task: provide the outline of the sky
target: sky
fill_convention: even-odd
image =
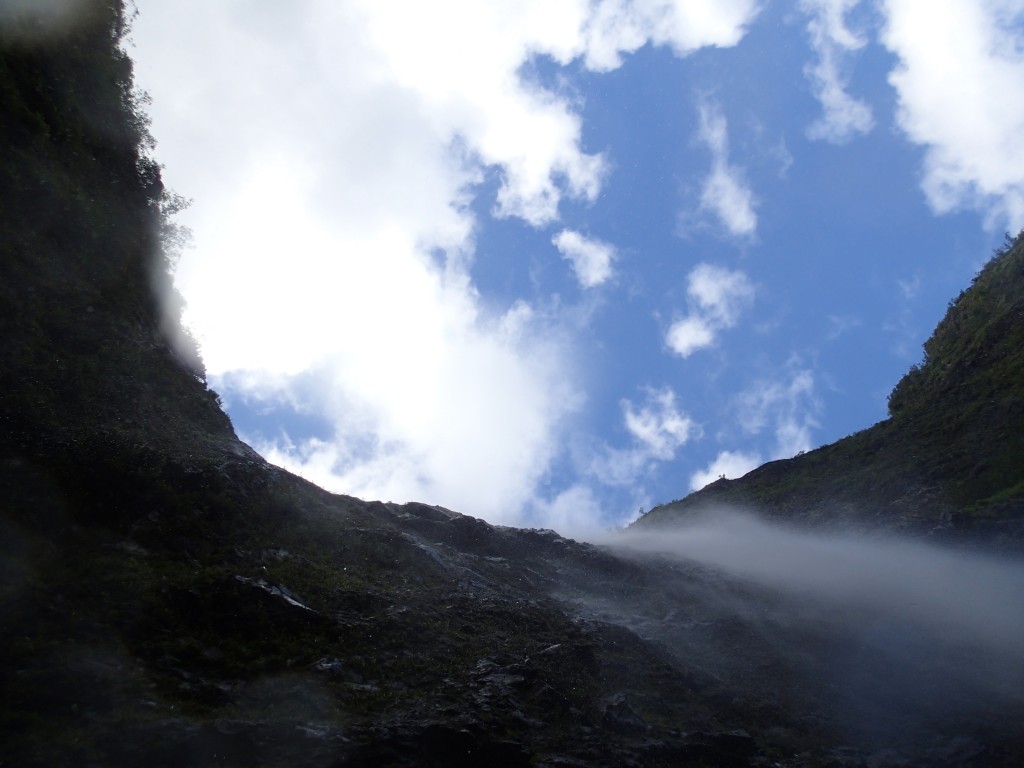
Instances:
[[[580,537],[626,524],[642,509],[683,497],[706,484],[837,440],[886,418],[886,395],[922,353],[921,343],[1007,233],[1024,227],[1024,0],[407,0],[139,0],[129,45],[138,84],[150,94],[155,153],[169,187],[193,202],[177,219],[193,232],[175,273],[209,376],[240,436],[267,458],[328,489],[368,499],[434,503],[496,524],[551,528]]]

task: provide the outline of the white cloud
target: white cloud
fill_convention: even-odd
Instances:
[[[686,358],[695,351],[713,344],[718,331],[733,327],[738,322],[739,314],[753,299],[755,289],[745,273],[703,263],[696,266],[688,275],[688,293],[690,308],[688,316],[674,322],[666,334],[666,345],[676,354]]]
[[[691,315],[672,323],[666,335],[666,345],[676,354],[684,358],[689,357],[693,352],[711,345],[715,339],[715,330],[707,320],[697,315]]]
[[[626,398],[620,401],[623,417],[623,424],[634,443],[627,449],[605,447],[590,463],[589,473],[604,485],[627,486],[634,484],[658,463],[673,460],[679,448],[700,433],[700,427],[678,407],[675,394],[670,387],[646,390],[644,403],[638,406]]]
[[[887,19],[882,41],[900,60],[889,79],[899,98],[898,123],[910,140],[926,147],[922,188],[937,214],[964,208],[974,208],[986,214],[989,226],[1005,226],[1014,231],[1024,225],[1024,104],[1024,2],[1020,0],[955,0],[926,4],[909,0],[888,0],[883,4]]]
[[[866,40],[853,33],[845,24],[845,15],[859,4],[860,0],[801,0],[800,7],[812,17],[807,26],[812,46],[819,59],[804,70],[811,82],[813,93],[823,107],[823,115],[807,127],[808,138],[842,144],[861,134],[867,133],[874,127],[874,118],[868,104],[849,95],[841,69],[850,52],[860,49],[866,44]]]
[[[820,404],[815,394],[814,374],[808,370],[796,370],[790,377],[773,381],[761,381],[741,395],[739,402],[739,419],[741,427],[749,434],[757,436],[769,428],[774,439],[774,446],[771,458],[776,459],[786,458],[815,447],[810,432],[818,426],[817,415],[820,410]]]
[[[744,432],[755,438],[767,432],[772,442],[771,448],[767,452],[767,460],[788,458],[814,447],[811,432],[818,424],[816,418],[821,406],[814,393],[815,386],[813,374],[808,370],[796,370],[792,375],[776,380],[760,381],[739,396],[737,403],[737,417]],[[764,452],[751,448],[742,450],[722,450],[707,467],[691,474],[690,489],[696,491],[723,477],[731,479],[743,476],[766,461]]]
[[[741,477],[762,463],[762,457],[757,453],[748,453],[740,451],[721,451],[716,458],[703,470],[699,470],[691,476],[690,485],[691,491],[696,491],[715,481],[724,477],[730,479]]]
[[[712,169],[703,186],[701,196],[701,208],[714,214],[733,236],[750,236],[754,234],[757,224],[757,216],[755,212],[755,199],[745,180],[741,169],[729,163],[727,121],[717,107],[701,103],[699,110],[700,124],[697,138],[708,147],[712,156]]]
[[[753,21],[760,9],[757,0],[628,0],[600,0],[586,24],[585,32],[586,46],[585,62],[588,68],[598,71],[616,69],[621,63],[621,54],[635,51],[649,40],[656,45],[669,45],[680,57],[704,46],[732,46],[740,41],[748,24]]]
[[[545,342],[533,313],[518,305],[492,327],[479,327],[437,317],[400,314],[391,350],[347,345],[324,363],[322,378],[314,390],[319,399],[317,410],[326,410],[336,430],[329,442],[316,440],[293,446],[285,442],[261,446],[275,460],[326,487],[360,496],[399,500],[424,499],[500,522],[515,523],[556,451],[560,422],[581,403],[564,360],[568,353],[557,340]],[[375,345],[389,329],[373,326],[371,316],[364,325]],[[430,306],[445,306],[440,298]]]
[[[708,315],[720,326],[731,327],[736,323],[740,310],[753,299],[754,289],[748,278],[743,272],[718,267],[705,263],[696,266],[691,272],[688,279],[688,293],[695,301],[700,310]]]
[[[599,522],[608,519],[608,514],[592,490],[584,485],[573,485],[560,493],[552,500],[537,503],[535,510],[535,516],[544,521],[544,525],[567,537],[585,541],[600,538],[607,535],[608,527]]]
[[[496,2],[484,4],[451,0],[446,3],[399,2],[384,4],[370,0],[350,4],[358,8],[358,16],[352,19],[372,47],[378,66],[369,72],[367,66],[359,67],[360,74],[412,93],[417,101],[416,130],[436,130],[449,139],[459,136],[482,163],[502,168],[503,182],[498,194],[496,214],[503,216],[518,216],[537,226],[556,220],[559,201],[565,194],[590,200],[597,194],[605,167],[601,156],[585,154],[580,147],[580,119],[565,99],[520,80],[516,70],[534,54],[547,53],[564,63],[581,52],[580,29],[585,20],[585,5],[575,2],[557,4]],[[336,34],[332,24],[324,34]],[[332,39],[322,41],[327,51]]]
[[[265,405],[298,400],[333,424],[334,434],[318,441],[281,439],[262,450],[333,489],[370,497],[423,499],[509,523],[519,519],[563,441],[563,422],[583,402],[568,335],[559,317],[545,317],[523,302],[501,315],[488,310],[471,278],[476,222],[471,206],[486,170],[501,179],[494,214],[541,226],[556,221],[562,199],[594,200],[605,175],[605,158],[582,149],[579,103],[521,78],[521,69],[533,56],[546,55],[563,64],[581,56],[592,69],[611,69],[621,55],[651,40],[682,53],[702,45],[733,45],[756,10],[753,1],[680,3],[638,2],[592,5],[582,0],[399,2],[312,0],[308,3],[239,5],[193,0],[150,0],[132,32],[139,84],[153,94],[152,122],[169,186],[197,201],[181,218],[195,233],[195,249],[184,254],[176,276],[215,385],[241,387],[240,397],[262,398]],[[637,21],[629,35],[602,21],[620,11]],[[601,276],[599,258],[581,273],[595,280]]]
[[[695,426],[691,419],[677,409],[674,392],[668,388],[657,390],[648,391],[647,404],[637,410],[629,400],[622,400],[625,427],[638,442],[646,455],[659,460],[667,460],[672,458],[677,448],[684,444],[692,434]]]
[[[574,230],[563,230],[553,237],[552,242],[565,258],[571,263],[579,284],[584,288],[596,287],[609,279],[612,275],[612,262],[615,257],[615,250],[611,245],[596,239],[587,238]]]

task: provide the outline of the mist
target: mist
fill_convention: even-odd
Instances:
[[[671,555],[718,568],[733,575],[825,604],[862,608],[901,617],[953,639],[994,650],[1014,650],[1024,647],[1024,562],[934,546],[913,540],[851,534],[837,535],[774,524],[749,514],[723,509],[674,528],[649,531],[629,530],[613,546],[636,551]]]
[[[599,545],[637,568],[635,574],[598,591],[566,593],[589,618],[618,623],[655,642],[733,703],[775,701],[779,709],[768,716],[789,728],[902,749],[913,743],[922,748],[947,732],[967,732],[980,723],[996,731],[1016,734],[1024,711],[1024,561],[888,535],[812,530],[769,522],[754,515],[719,508],[672,527],[631,530],[605,537]]]
[[[612,542],[616,548],[669,555],[715,568],[737,577],[783,591],[824,607],[857,609],[900,620],[937,633],[947,642],[959,642],[993,652],[1017,654],[1024,645],[1024,562],[936,546],[909,539],[875,535],[822,533],[770,523],[749,514],[724,509],[701,516],[682,526],[648,532],[630,530]]]

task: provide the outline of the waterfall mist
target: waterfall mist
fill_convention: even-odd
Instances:
[[[597,593],[571,596],[595,618],[620,623],[655,641],[739,708],[757,707],[757,717],[779,722],[780,729],[816,733],[916,754],[952,734],[1000,732],[1005,738],[1024,739],[1024,583],[1024,562],[892,536],[816,531],[768,522],[750,514],[719,508],[672,527],[628,530],[601,543],[645,575],[624,580],[611,599]]]
[[[915,540],[850,533],[844,535],[811,531],[770,523],[749,514],[721,509],[677,528],[627,532],[613,542],[618,549],[668,555],[709,566],[736,577],[779,590],[827,610],[858,611],[919,627],[948,643],[966,644],[985,652],[1016,657],[1024,644],[1024,562],[931,545]]]

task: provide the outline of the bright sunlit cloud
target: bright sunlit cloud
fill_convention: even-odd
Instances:
[[[537,55],[565,65],[580,57],[593,70],[610,70],[648,40],[683,54],[705,45],[734,45],[755,13],[754,4],[519,2],[376,3],[351,1],[250,9],[242,20],[228,6],[155,2],[147,6],[134,36],[146,49],[141,80],[154,96],[154,121],[169,182],[200,202],[187,217],[198,247],[183,257],[177,279],[214,385],[240,400],[319,415],[330,434],[248,435],[265,455],[333,490],[398,500],[425,499],[503,522],[516,522],[530,508],[558,511],[560,504],[537,497],[535,489],[561,450],[565,420],[586,401],[570,347],[573,323],[525,298],[505,310],[482,302],[472,275],[478,214],[471,209],[486,171],[496,172],[499,182],[490,215],[544,228],[558,220],[563,201],[593,202],[608,176],[604,155],[583,148],[579,104],[573,96],[523,78],[519,69]],[[610,279],[615,251],[607,244],[564,228],[552,239],[585,289]],[[647,437],[670,441],[675,424]]]
[[[989,225],[1017,230],[1024,226],[1024,100],[1024,47],[1021,42],[1021,31],[1024,27],[1024,3],[1020,0],[959,0],[927,5],[911,0],[888,0],[885,4],[887,22],[882,41],[901,61],[888,77],[899,98],[898,124],[911,140],[926,147],[922,186],[932,207],[941,213],[965,207],[977,208],[989,218]]]

